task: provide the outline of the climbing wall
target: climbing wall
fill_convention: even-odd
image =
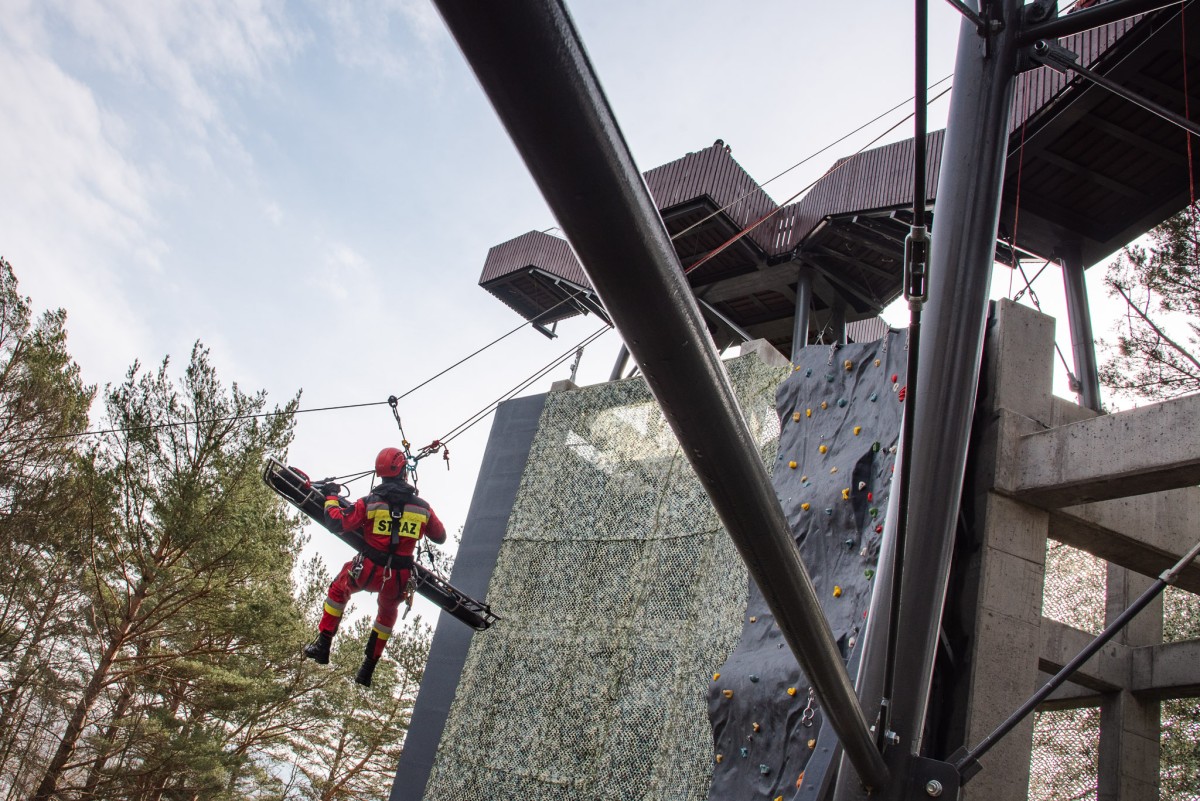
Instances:
[[[890,332],[883,341],[859,345],[805,348],[793,372],[778,389],[777,406],[781,427],[773,483],[848,669],[854,674],[872,592],[903,409],[906,356],[904,333]],[[714,742],[714,769],[709,797],[715,801],[750,799],[819,799],[837,754],[835,737],[808,682],[787,646],[757,587],[751,585],[738,646],[712,676],[707,697]]]
[[[706,710],[707,677],[719,670],[742,635],[748,583],[746,571],[643,381],[636,379],[548,395],[486,596],[504,620],[473,638],[423,797],[431,801],[485,799],[529,801],[583,799],[698,801],[707,797],[714,764],[713,733]],[[774,463],[779,424],[774,407],[775,392],[789,368],[769,368],[755,355],[725,363],[766,462]]]

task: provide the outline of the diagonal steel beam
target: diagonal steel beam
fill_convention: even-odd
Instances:
[[[510,0],[504,3],[481,3],[470,0],[435,0],[438,8],[577,253],[591,281],[616,324],[753,577],[758,584],[787,641],[822,700],[830,722],[865,783],[882,789],[888,773],[875,747],[811,581],[804,568],[758,452],[653,201],[629,151],[565,6],[554,0]]]

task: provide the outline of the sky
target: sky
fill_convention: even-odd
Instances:
[[[182,369],[196,340],[210,348],[219,376],[282,404],[302,389],[301,408],[376,402],[402,393],[522,322],[517,315],[476,285],[488,248],[530,230],[551,230],[556,223],[433,6],[426,0],[212,0],[0,0],[0,247],[37,309],[66,308],[70,349],[90,384],[119,382],[134,361],[153,366],[168,356]],[[761,183],[912,95],[912,5],[888,0],[855,1],[579,0],[568,5],[636,161],[643,171],[724,139],[738,162]],[[400,408],[409,438],[418,446],[446,433],[599,326],[589,316],[562,323],[553,342],[528,328],[404,399]],[[289,461],[317,477],[369,470],[377,450],[400,439],[390,410],[385,406],[299,415]],[[439,462],[422,467],[419,487],[452,532],[464,523],[491,419],[454,441],[449,471]],[[903,117],[901,110],[765,187],[781,203]],[[958,16],[947,3],[931,2],[929,72],[931,83],[953,72]],[[611,332],[585,351],[577,382],[606,381],[620,342]],[[1049,313],[1062,316],[1061,281],[1055,268],[1035,286]],[[345,547],[313,525],[313,548],[333,568],[348,556]],[[537,393],[570,373],[566,364],[529,389]],[[945,97],[930,108],[930,128],[945,125]],[[1089,272],[1093,305],[1101,304],[1100,274]],[[879,143],[911,137],[907,122]]]

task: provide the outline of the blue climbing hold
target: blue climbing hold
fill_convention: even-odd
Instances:
[[[760,774],[765,775],[769,774],[770,770],[769,766],[765,764],[760,764],[759,766]]]
[[[744,758],[748,757],[748,748],[744,747],[739,748],[740,753],[740,757]]]
[[[834,380],[835,376],[831,373],[827,373],[825,377],[825,378],[828,383],[832,383]]]
[[[872,403],[877,401],[877,393],[873,392],[869,395],[869,399]]]
[[[846,399],[842,398],[838,398],[837,405],[840,407],[844,407],[848,404],[847,403]]]
[[[807,377],[811,377],[812,373],[812,369],[808,368],[805,372],[805,376]]]
[[[824,510],[826,515],[832,515],[833,511],[832,507],[828,507]]]
[[[760,679],[759,675],[754,674],[750,674],[749,676],[749,680],[753,683],[757,683]]]

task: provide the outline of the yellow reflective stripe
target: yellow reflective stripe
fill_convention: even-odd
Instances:
[[[330,601],[326,600],[324,604],[324,611],[328,614],[335,617],[341,617],[345,606],[340,607],[334,606]]]
[[[373,629],[379,640],[385,641],[390,638],[392,631],[391,627],[381,626],[383,625],[375,622]]]
[[[339,502],[335,499],[326,499],[324,503],[324,508],[328,509],[332,507],[339,506]]]

